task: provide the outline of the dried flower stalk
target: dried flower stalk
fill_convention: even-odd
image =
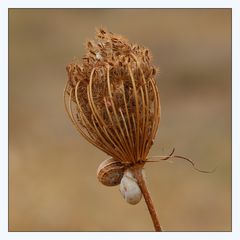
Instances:
[[[67,66],[68,80],[64,92],[65,107],[72,122],[85,139],[106,153],[122,163],[125,167],[132,169],[143,194],[154,224],[156,231],[161,231],[159,221],[150,196],[140,170],[141,170],[147,161],[147,157],[154,140],[160,121],[160,102],[159,95],[155,80],[157,69],[151,64],[151,58],[150,51],[143,47],[128,42],[128,40],[119,35],[108,32],[102,28],[97,31],[96,41],[88,41],[86,45],[86,53],[80,62],[73,62]]]

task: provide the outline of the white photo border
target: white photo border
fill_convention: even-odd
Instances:
[[[114,238],[115,240],[122,239],[136,239],[140,240],[144,239],[185,240],[198,240],[202,239],[227,240],[240,240],[240,157],[240,129],[239,125],[240,121],[240,49],[240,0],[203,0],[199,1],[185,0],[170,0],[166,1],[154,0],[149,0],[145,1],[141,0],[136,1],[122,0],[118,2],[106,0],[102,1],[96,0],[82,2],[74,0],[65,1],[61,0],[56,1],[52,0],[37,0],[33,1],[29,0],[9,0],[7,1],[1,1],[0,12],[0,70],[1,74],[0,85],[0,167],[0,239],[9,240],[45,240],[49,239],[53,240],[102,239],[109,240]],[[163,232],[159,233],[153,232],[9,232],[8,229],[8,11],[12,8],[231,8],[232,10],[232,232]]]

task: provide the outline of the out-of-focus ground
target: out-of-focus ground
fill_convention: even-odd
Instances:
[[[94,37],[96,27],[105,26],[111,31],[125,35],[132,41],[149,47],[153,53],[155,65],[159,66],[160,72],[157,81],[161,96],[162,116],[159,131],[150,155],[165,155],[175,147],[177,154],[192,158],[200,169],[209,170],[218,167],[213,174],[202,174],[193,170],[189,163],[179,160],[147,164],[146,171],[149,187],[159,215],[162,226],[165,231],[231,231],[231,11],[226,9],[169,9],[129,10],[125,9],[93,10],[59,10],[10,9],[9,14],[9,170],[9,231],[152,231],[153,227],[144,201],[135,206],[128,205],[122,198],[117,187],[104,187],[96,180],[96,170],[101,161],[109,157],[85,141],[73,127],[64,110],[63,99],[63,89],[67,78],[65,67],[75,57],[81,57],[84,52],[83,42]]]

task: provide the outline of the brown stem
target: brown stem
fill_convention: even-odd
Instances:
[[[142,167],[134,167],[132,171],[133,171],[134,177],[136,178],[143,195],[147,206],[152,219],[154,225],[155,231],[162,231],[157,214],[155,209],[149,192],[145,181],[142,174]]]

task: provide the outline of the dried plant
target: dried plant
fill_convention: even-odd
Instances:
[[[96,41],[88,41],[86,45],[86,53],[81,61],[72,63],[67,66],[68,80],[65,88],[64,95],[66,109],[71,120],[77,129],[84,138],[123,165],[125,169],[131,169],[143,194],[153,221],[156,231],[161,231],[159,221],[141,171],[144,165],[148,161],[147,157],[154,140],[160,121],[160,103],[159,94],[155,79],[157,71],[151,62],[151,55],[149,50],[136,44],[132,44],[126,39],[121,36],[100,28],[97,32]]]
[[[157,162],[149,160],[148,155],[150,149],[153,143],[160,121],[160,101],[159,94],[155,79],[157,71],[151,62],[151,55],[149,50],[136,44],[129,43],[128,40],[119,35],[107,31],[101,28],[97,32],[96,41],[88,41],[86,45],[86,53],[82,60],[73,62],[67,66],[68,80],[64,90],[64,100],[66,110],[72,122],[85,139],[112,157],[101,163],[98,169],[98,178],[100,182],[107,186],[114,186],[120,183],[120,190],[126,201],[132,204],[138,203],[143,195],[153,222],[156,231],[162,231],[150,194],[147,188],[143,174],[143,168],[146,162]],[[162,160],[166,160],[172,157],[185,160],[191,163],[194,169],[200,172],[206,173],[210,173],[214,171],[204,171],[197,168],[192,160],[182,156],[177,155],[173,155],[175,148],[169,156],[156,156]]]

